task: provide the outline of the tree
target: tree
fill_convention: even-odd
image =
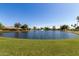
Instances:
[[[21,24],[19,23],[15,23],[14,26],[16,28],[20,28],[21,26]]]
[[[67,25],[62,25],[61,27],[60,25],[60,30],[64,30],[64,31],[69,29],[69,26]]]
[[[28,30],[31,30],[31,28],[28,28]]]
[[[45,26],[44,30],[50,30],[50,28],[46,27]]]
[[[45,29],[41,27],[40,30],[41,30]]]
[[[79,26],[78,25],[75,29],[75,30],[79,30]]]
[[[79,20],[79,16],[77,16],[76,20],[77,18],[77,25],[78,27]]]
[[[54,26],[53,25],[52,30],[56,30],[56,27]]]
[[[35,25],[33,28],[33,30],[36,30],[37,29]]]
[[[16,29],[18,33],[20,26],[21,28],[21,24],[19,23],[15,23],[14,26]]]
[[[77,27],[77,24],[73,24],[75,25],[70,25],[75,28]]]
[[[27,29],[28,30],[29,29],[27,24],[25,24],[20,27],[25,30]]]
[[[79,16],[76,17],[77,23],[73,25],[70,26],[74,27],[74,30],[78,30],[79,26],[78,27],[79,20]]]
[[[0,29],[3,29],[4,27],[4,26],[1,22],[0,24]]]

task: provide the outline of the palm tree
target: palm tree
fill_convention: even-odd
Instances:
[[[77,27],[77,24],[73,24],[75,25],[70,25],[75,28]]]
[[[29,29],[27,24],[25,24],[20,27],[25,30],[27,29],[28,30]]]
[[[79,16],[77,16],[76,20],[77,18],[77,25],[78,27],[79,20]]]
[[[76,24],[75,27],[72,23],[71,26],[72,27],[74,27],[70,30],[74,30],[76,28]]]
[[[79,16],[76,17],[77,22],[78,23],[70,26],[74,27],[75,30],[79,28],[78,24],[79,22]]]

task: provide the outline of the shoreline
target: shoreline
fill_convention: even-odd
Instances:
[[[5,32],[26,32],[30,31],[30,30],[18,31],[9,31],[3,30],[1,31],[0,32],[0,33]]]
[[[73,33],[79,35],[79,31],[65,31],[68,32]]]
[[[32,30],[25,30],[19,31],[21,30],[17,31],[12,31],[4,30],[0,30],[0,33],[9,32],[28,32]],[[70,33],[68,32],[73,33],[79,35],[79,31],[65,31],[63,32],[67,32]]]

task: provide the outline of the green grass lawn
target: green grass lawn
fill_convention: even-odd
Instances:
[[[0,55],[2,56],[6,55],[4,56],[76,56],[74,55],[78,56],[79,54],[79,39],[75,39],[69,40],[71,39],[67,40],[69,39],[63,40],[36,40],[22,39],[8,38],[0,38]]]

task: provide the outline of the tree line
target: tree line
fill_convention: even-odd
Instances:
[[[26,24],[22,24],[18,22],[19,23],[15,23],[14,26],[17,30],[18,29],[20,28],[24,30],[65,30],[63,31],[67,30],[71,30],[68,28],[71,28],[67,25],[65,25],[59,26],[61,27],[57,29],[56,26],[52,26],[52,28],[46,27],[42,27],[38,28],[35,26],[32,28],[28,28],[30,27]],[[71,26],[75,29],[70,29],[73,30],[79,30],[79,25],[78,27],[79,20],[79,16],[76,17],[77,23],[75,24],[71,24]],[[0,29],[6,28],[5,27],[1,22],[0,24]]]
[[[69,26],[68,25],[64,25],[60,26],[60,29],[57,29],[56,26],[52,26],[52,28],[46,27],[42,27],[38,28],[35,26],[32,28],[28,28],[30,27],[26,24],[23,24],[23,25],[19,23],[15,23],[14,25],[15,29],[19,30],[17,29],[29,30],[64,30],[69,28]],[[1,22],[0,25],[0,29],[4,29],[5,27]],[[7,28],[8,28],[8,27],[7,26]]]

